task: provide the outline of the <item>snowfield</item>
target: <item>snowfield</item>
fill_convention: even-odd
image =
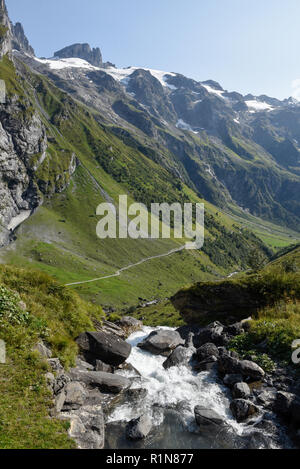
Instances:
[[[268,111],[272,111],[274,108],[270,105],[265,102],[263,102],[255,100],[251,100],[249,101],[245,101],[246,105],[247,105],[250,112]]]
[[[121,68],[121,69],[111,67],[103,70],[110,75],[116,80],[126,85],[128,84],[131,75],[137,70],[141,69],[150,72],[152,76],[156,78],[160,82],[162,86],[166,87],[172,90],[176,90],[177,88],[175,86],[168,84],[167,79],[168,76],[176,76],[176,74],[147,68],[139,67],[135,67]]]
[[[189,124],[185,122],[181,119],[179,119],[176,125],[177,128],[180,129],[190,131],[194,133],[194,134],[198,134],[198,132],[194,130],[193,129]]]
[[[50,59],[41,59],[35,58],[35,60],[45,65],[47,65],[53,70],[59,70],[67,68],[79,68],[93,70],[98,70],[100,69],[92,65],[88,62],[82,59],[78,58],[74,58],[58,59],[54,58]]]
[[[212,94],[216,94],[219,97],[223,99],[227,99],[222,95],[226,92],[223,90],[218,90],[214,88],[210,87],[212,86],[206,85],[201,83],[201,84],[208,92]]]

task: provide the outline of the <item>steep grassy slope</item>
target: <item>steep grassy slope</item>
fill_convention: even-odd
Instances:
[[[10,266],[0,266],[0,338],[6,342],[7,362],[0,365],[0,448],[39,449],[56,448],[65,449],[74,448],[74,443],[67,436],[68,423],[49,418],[49,411],[52,406],[51,395],[46,386],[45,375],[48,370],[47,364],[34,349],[35,345],[42,340],[50,344],[54,352],[66,366],[73,364],[78,351],[74,339],[78,334],[88,329],[94,330],[93,320],[101,321],[103,314],[99,307],[86,303],[76,294],[62,286],[45,274],[36,271],[20,269]]]

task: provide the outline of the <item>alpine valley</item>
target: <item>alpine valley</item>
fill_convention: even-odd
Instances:
[[[299,366],[291,362],[292,343],[300,338],[300,102],[293,98],[282,100],[225,90],[213,80],[199,82],[175,72],[136,67],[120,68],[104,60],[100,48],[84,44],[68,45],[48,58],[37,58],[20,23],[11,23],[4,0],[0,0],[0,338],[6,346],[6,360],[0,361],[0,448],[190,448],[290,448],[300,446],[300,395]],[[104,201],[118,206],[119,196],[126,194],[130,203],[141,202],[150,210],[151,203],[205,203],[205,241],[202,250],[183,250],[185,239],[98,239],[96,207]]]

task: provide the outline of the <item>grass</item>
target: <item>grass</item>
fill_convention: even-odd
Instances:
[[[127,311],[127,313],[132,315],[138,319],[143,321],[143,324],[147,326],[157,327],[158,326],[179,327],[185,324],[183,319],[175,308],[169,300],[164,300],[155,305],[151,305],[144,308],[138,307]]]
[[[45,274],[32,270],[20,269],[10,266],[0,266],[0,338],[6,342],[7,362],[0,365],[0,449],[16,448],[21,449],[74,449],[74,442],[69,439],[67,432],[69,424],[49,417],[49,410],[52,406],[51,395],[46,386],[45,375],[48,370],[48,365],[34,349],[35,345],[42,340],[49,344],[53,351],[53,355],[59,357],[66,367],[72,365],[78,352],[74,338],[80,333],[86,330],[94,330],[93,320],[101,321],[103,314],[101,308],[84,302],[78,295],[62,286]]]

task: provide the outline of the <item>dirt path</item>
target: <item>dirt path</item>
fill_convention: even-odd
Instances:
[[[64,286],[72,286],[79,285],[96,282],[99,281],[120,276],[122,272],[126,271],[132,268],[140,265],[151,260],[170,256],[171,255],[184,250],[185,249],[185,245],[184,245],[179,248],[174,249],[166,253],[158,255],[145,258],[138,262],[133,264],[131,264],[116,271],[116,273],[98,278],[93,279],[84,281],[67,284]]]

